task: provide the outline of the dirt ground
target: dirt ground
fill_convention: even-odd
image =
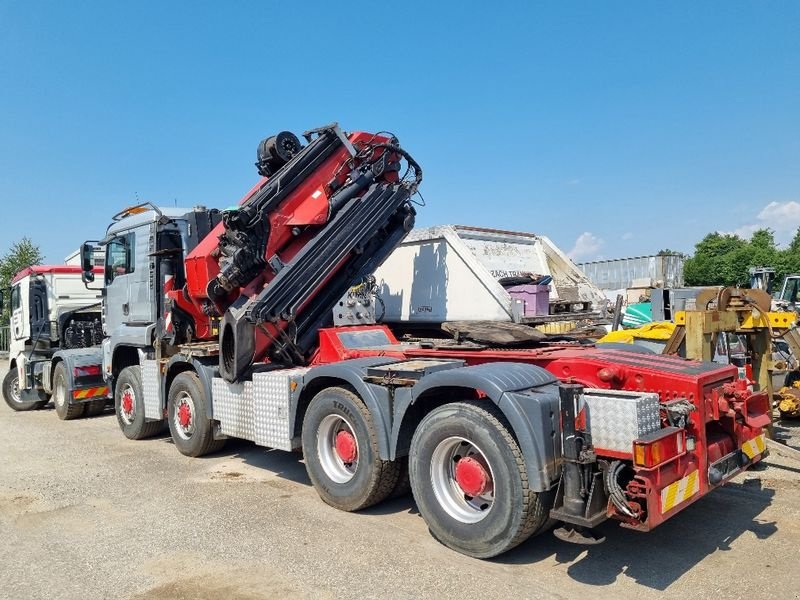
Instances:
[[[410,497],[393,500],[358,514],[339,513],[321,502],[312,488],[299,455],[268,451],[247,443],[230,443],[221,453],[199,460],[180,456],[167,436],[139,442],[128,441],[119,431],[112,411],[95,418],[61,423],[52,409],[18,414],[0,404],[0,598],[249,599],[295,597],[421,598],[798,598],[797,558],[800,546],[800,463],[773,455],[765,469],[741,476],[649,534],[634,533],[609,522],[601,528],[608,541],[588,549],[562,543],[547,533],[492,561],[475,561],[444,548],[430,536]],[[785,427],[778,434],[797,440],[798,427]]]

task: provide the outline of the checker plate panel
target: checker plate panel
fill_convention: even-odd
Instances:
[[[159,372],[158,361],[145,359],[141,367],[142,371],[143,402],[144,406],[145,418],[149,420],[163,420],[163,411],[160,396],[160,376]]]
[[[583,397],[586,407],[586,422],[592,438],[592,443],[596,448],[614,450],[619,452],[632,453],[633,441],[643,436],[661,430],[659,394],[596,389],[586,389]]]
[[[293,381],[300,383],[308,368],[298,368],[253,374],[253,382],[231,384],[220,378],[213,378],[212,389],[215,418],[219,420],[221,432],[229,436],[250,440],[259,445],[289,451],[293,449],[293,417],[300,386],[293,392],[291,386]]]

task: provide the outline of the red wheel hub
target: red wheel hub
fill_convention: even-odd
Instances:
[[[456,482],[465,494],[472,497],[480,496],[486,493],[492,486],[491,476],[484,464],[474,457],[466,457],[459,460],[455,467],[455,476]]]
[[[357,459],[357,445],[355,437],[348,431],[342,430],[337,433],[335,439],[335,449],[337,454],[342,461],[347,464],[352,463]]]
[[[127,390],[123,395],[121,403],[121,407],[124,413],[129,414],[133,413],[133,398],[132,394]]]
[[[184,428],[188,428],[191,423],[192,419],[191,409],[186,403],[182,403],[178,409],[178,419],[180,426]]]

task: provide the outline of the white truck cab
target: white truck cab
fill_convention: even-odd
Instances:
[[[88,289],[81,279],[82,267],[73,265],[35,265],[21,271],[12,279],[10,293],[6,296],[10,311],[9,370],[3,382],[3,396],[8,405],[15,410],[29,410],[42,407],[50,401],[51,392],[42,387],[36,376],[42,369],[34,367],[50,360],[57,351],[66,348],[80,348],[95,345],[101,338],[100,309],[101,289]]]

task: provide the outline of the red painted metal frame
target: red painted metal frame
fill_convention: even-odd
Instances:
[[[609,506],[610,516],[621,520],[625,526],[644,531],[652,529],[713,489],[708,480],[708,466],[763,432],[769,403],[764,392],[754,393],[746,389],[747,382],[737,382],[737,367],[692,361],[676,357],[634,353],[621,350],[606,350],[593,346],[556,346],[531,349],[494,349],[422,348],[416,345],[401,345],[386,326],[363,326],[320,330],[320,347],[313,361],[316,365],[369,356],[390,356],[400,358],[448,358],[464,360],[468,365],[496,362],[521,362],[545,368],[563,382],[578,383],[586,387],[657,393],[662,402],[686,398],[696,409],[688,417],[687,435],[695,439],[695,448],[653,469],[633,468],[632,454],[597,449],[598,456],[629,461],[636,474],[628,488],[628,494],[642,506],[642,518],[634,520],[617,513]],[[699,493],[664,514],[660,511],[660,493],[662,489],[686,476],[694,470],[699,470]],[[340,332],[383,330],[389,341],[388,345],[371,348],[346,348],[338,336]]]
[[[329,184],[334,181],[341,186],[350,174],[350,168],[342,168],[351,157],[343,145],[328,158],[280,204],[279,208],[268,215],[270,230],[265,253],[266,260],[276,255],[283,263],[289,262],[310,240],[317,232],[310,229],[295,236],[294,227],[311,225],[324,226],[329,220],[329,198],[332,193]],[[272,271],[265,272],[242,288],[234,289],[223,301],[213,301],[207,294],[207,284],[219,274],[219,238],[224,232],[224,223],[219,223],[189,254],[185,260],[186,284],[183,289],[171,291],[169,295],[175,305],[190,315],[195,322],[195,334],[198,339],[211,339],[217,336],[214,326],[215,319],[203,310],[203,304],[212,300],[219,316],[240,296],[254,297],[276,276]],[[390,142],[388,137],[365,132],[354,132],[347,137],[357,149],[368,143],[376,144]],[[238,203],[243,204],[266,184],[268,178],[262,178]],[[387,172],[384,177],[390,181],[396,181],[399,175],[395,172]],[[383,150],[379,148],[372,157],[379,158]],[[333,269],[331,275],[338,269]]]

